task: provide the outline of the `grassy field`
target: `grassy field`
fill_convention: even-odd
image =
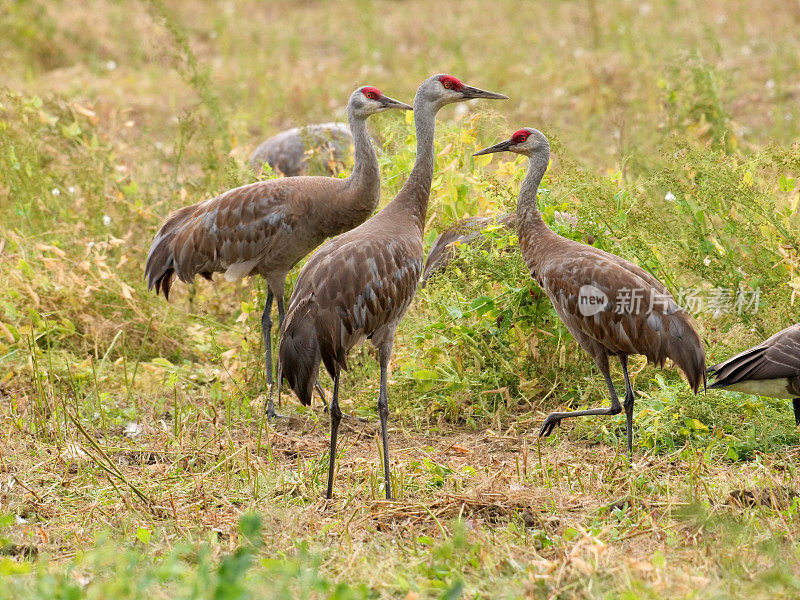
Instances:
[[[265,389],[259,317],[266,293],[262,282],[176,284],[170,303],[146,291],[142,266],[153,235],[169,211],[258,178],[245,164],[259,141],[287,126],[342,118],[345,101],[355,86],[369,84],[410,103],[418,84],[431,73],[450,72],[471,84],[509,94],[511,101],[442,110],[437,131],[437,160],[426,241],[459,217],[512,208],[526,164],[507,156],[472,158],[471,153],[526,125],[541,128],[552,141],[553,161],[539,196],[545,218],[556,230],[638,262],[694,307],[710,361],[721,360],[800,319],[800,83],[800,4],[794,1],[589,0],[534,2],[460,0],[356,2],[0,1],[0,51],[5,58],[0,111],[0,598],[215,598],[796,598],[800,593],[800,440],[789,402],[714,391],[694,396],[674,368],[661,371],[632,359],[637,400],[633,462],[623,456],[624,417],[577,419],[539,443],[536,434],[546,412],[607,403],[602,377],[563,327],[521,263],[515,235],[497,229],[493,249],[462,249],[452,268],[419,292],[398,333],[390,384],[390,440],[397,501],[383,501],[376,408],[378,369],[372,349],[355,350],[342,386],[343,409],[367,420],[344,420],[334,501],[321,501],[327,466],[328,415],[288,399],[281,409],[289,418],[266,424],[258,445]],[[414,163],[412,116],[385,113],[369,123],[382,145],[383,204],[394,196]],[[575,228],[555,219],[556,210],[577,215]]]

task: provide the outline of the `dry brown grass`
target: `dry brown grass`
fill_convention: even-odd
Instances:
[[[324,566],[341,579],[363,581],[388,593],[392,582],[363,568],[380,552],[381,572],[394,572],[409,552],[418,555],[420,540],[446,538],[465,527],[470,543],[481,547],[480,567],[467,567],[462,574],[470,587],[491,597],[491,578],[484,581],[480,572],[492,564],[512,561],[524,579],[515,583],[532,592],[539,586],[586,598],[606,582],[636,581],[655,592],[688,597],[697,586],[723,590],[726,583],[719,566],[739,555],[754,575],[770,567],[756,551],[762,541],[790,536],[797,530],[796,518],[788,513],[800,487],[796,475],[784,466],[799,459],[797,451],[759,463],[713,464],[689,449],[663,456],[636,456],[632,466],[613,447],[576,444],[565,438],[539,446],[524,422],[504,431],[413,433],[398,424],[391,429],[393,468],[399,500],[381,500],[376,424],[345,420],[334,501],[321,499],[327,441],[327,420],[317,411],[289,417],[268,428],[262,453],[255,453],[255,431],[242,422],[228,423],[212,411],[193,422],[194,429],[174,437],[168,415],[152,415],[142,434],[130,440],[118,426],[107,431],[101,456],[87,439],[77,435],[60,447],[12,434],[4,438],[2,506],[30,522],[14,528],[14,553],[46,553],[58,562],[92,545],[97,528],[106,528],[127,537],[140,525],[158,533],[165,548],[181,539],[216,539],[219,551],[234,547],[239,514],[251,510],[267,513],[267,554],[293,554],[297,538],[344,549],[348,559],[329,557]],[[724,524],[755,520],[759,527],[740,545],[732,545],[735,535],[727,533]],[[448,471],[440,483],[425,462]],[[137,497],[125,483],[137,487],[147,500]],[[107,461],[120,476],[107,473]]]

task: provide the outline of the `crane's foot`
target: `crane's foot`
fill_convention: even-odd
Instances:
[[[558,416],[554,414],[549,414],[546,418],[541,427],[539,433],[539,437],[546,437],[550,435],[553,431],[556,426],[560,425],[562,417]]]
[[[286,417],[275,412],[274,404],[272,400],[270,400],[267,406],[265,411],[265,415],[268,420],[274,420]]]
[[[275,420],[285,418],[287,418],[283,415],[279,414],[275,412],[274,408],[267,410],[266,415],[267,420]]]

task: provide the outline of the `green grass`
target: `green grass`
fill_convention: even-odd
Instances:
[[[539,444],[535,432],[548,411],[606,403],[604,382],[525,271],[514,234],[496,228],[491,249],[462,248],[450,269],[419,292],[398,333],[390,384],[392,473],[398,501],[383,502],[376,411],[378,365],[370,348],[353,351],[342,391],[344,408],[369,422],[344,421],[333,503],[320,500],[327,469],[327,415],[289,400],[281,409],[292,418],[268,425],[257,445],[265,390],[259,317],[265,294],[262,282],[177,284],[170,303],[146,291],[142,268],[152,235],[169,211],[257,178],[245,167],[249,153],[263,138],[286,126],[338,119],[351,89],[369,83],[406,102],[431,72],[452,72],[468,83],[509,94],[503,106],[477,102],[462,116],[447,108],[441,115],[426,244],[456,218],[512,209],[526,164],[510,157],[472,159],[471,152],[529,124],[550,137],[554,157],[539,197],[546,221],[560,233],[634,260],[662,279],[675,294],[690,289],[707,298],[719,289],[761,292],[758,313],[698,311],[696,319],[712,363],[800,319],[800,221],[797,9],[780,2],[730,3],[572,1],[530,4],[509,1],[304,3],[0,1],[1,50],[7,61],[0,115],[0,598],[662,598],[797,597],[800,582],[798,442],[789,402],[716,392],[693,396],[675,369],[660,371],[632,359],[637,396],[633,465],[622,456],[623,417],[576,420]],[[415,150],[411,115],[385,114],[369,123],[381,144],[382,202],[394,196],[413,165]],[[557,210],[577,215],[575,228],[556,220]]]

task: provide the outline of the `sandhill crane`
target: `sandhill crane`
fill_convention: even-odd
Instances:
[[[285,378],[302,403],[309,404],[321,361],[334,381],[333,394],[330,406],[331,428],[327,499],[332,497],[338,426],[342,415],[338,400],[340,372],[347,369],[347,352],[363,339],[370,339],[379,352],[380,378],[378,409],[381,426],[386,497],[391,498],[387,427],[388,411],[387,373],[396,329],[414,296],[422,269],[423,253],[423,233],[434,168],[434,137],[436,113],[445,105],[473,98],[508,98],[503,95],[470,87],[449,75],[434,75],[421,84],[415,96],[414,109],[417,138],[417,158],[411,174],[395,198],[379,213],[362,225],[326,243],[308,261],[299,275],[290,301],[279,344],[278,378]]]
[[[777,333],[762,343],[739,354],[723,362],[708,368],[708,373],[714,373],[715,380],[709,389],[721,389],[777,398],[792,398],[796,426],[800,426],[800,324],[795,324]]]
[[[422,286],[426,285],[429,278],[438,272],[443,271],[455,256],[455,245],[460,244],[472,245],[485,243],[484,232],[487,227],[493,224],[501,225],[510,229],[516,230],[517,226],[516,212],[507,212],[494,217],[483,216],[463,218],[440,234],[433,243],[426,259],[421,282]],[[574,229],[578,226],[578,220],[575,214],[561,211],[554,211],[554,222],[564,224]],[[594,244],[594,236],[590,234],[583,234],[584,241],[590,245]]]
[[[634,396],[627,368],[628,355],[639,354],[662,367],[667,357],[677,364],[686,376],[693,391],[697,393],[701,384],[705,385],[705,352],[700,338],[687,312],[680,308],[663,284],[645,270],[619,257],[596,248],[559,236],[546,225],[539,212],[537,204],[537,190],[549,163],[549,142],[539,130],[526,128],[516,131],[510,139],[480,151],[476,155],[507,151],[529,156],[529,168],[520,190],[517,208],[520,250],[530,272],[549,297],[558,315],[581,346],[592,358],[604,377],[611,399],[611,407],[565,412],[554,412],[547,416],[539,432],[540,437],[549,435],[562,419],[587,415],[615,415],[625,408],[628,456],[632,451],[632,428]],[[626,389],[624,404],[620,405],[609,371],[609,359],[617,355],[622,367]]]
[[[494,223],[510,228],[516,228],[516,212],[508,212],[495,217],[485,216],[464,218],[458,221],[440,234],[433,243],[427,256],[420,284],[424,286],[432,275],[445,269],[455,255],[455,244],[472,244],[484,241],[483,233],[486,228]]]
[[[272,388],[271,310],[273,299],[277,298],[280,325],[284,317],[284,290],[287,273],[299,261],[327,238],[351,229],[364,222],[376,208],[380,195],[380,175],[376,154],[367,131],[366,118],[389,109],[413,110],[410,106],[384,95],[377,88],[366,86],[355,90],[348,101],[347,113],[355,145],[355,161],[352,174],[348,178],[302,177],[262,181],[230,190],[216,197],[178,210],[170,215],[155,237],[148,255],[145,272],[149,288],[163,293],[167,299],[175,276],[188,284],[199,274],[210,280],[214,272],[223,272],[227,280],[234,281],[250,274],[260,274],[267,282],[268,292],[261,321],[265,352],[267,384]]]
[[[272,169],[288,177],[307,175],[314,165],[313,158],[317,157],[322,163],[322,172],[333,175],[332,163],[342,162],[348,155],[354,140],[346,123],[330,122],[289,129],[270,137],[257,147],[250,159],[250,167],[259,173],[267,162]]]

